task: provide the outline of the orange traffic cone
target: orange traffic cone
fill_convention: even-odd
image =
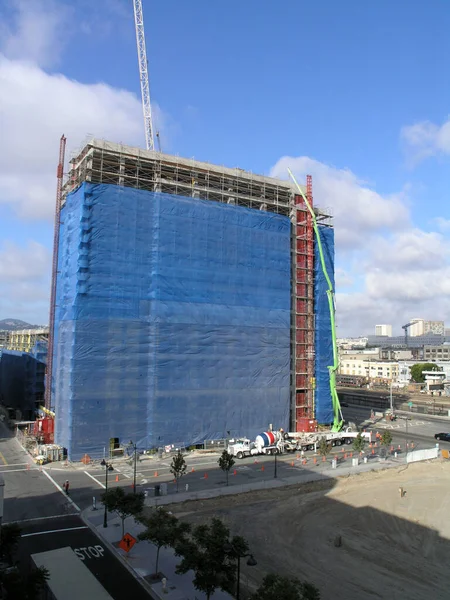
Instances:
[[[317,459],[315,456],[313,460],[314,464],[315,466],[317,463]]]
[[[235,469],[233,472],[234,477],[235,476],[237,475],[237,471]]]
[[[194,467],[192,467],[191,470],[192,474],[195,470]]]
[[[264,465],[262,465],[261,470],[262,471],[264,472]]]
[[[322,462],[325,462],[326,461],[326,457],[324,455],[322,458]]]
[[[117,474],[115,480],[117,482],[119,482],[119,477]]]
[[[208,479],[208,473],[205,473],[204,475],[204,479]]]
[[[154,477],[158,477],[158,471],[155,471],[154,473]]]
[[[294,467],[294,461],[291,461],[291,467]]]
[[[372,455],[376,454],[375,453],[374,449],[372,449]]]

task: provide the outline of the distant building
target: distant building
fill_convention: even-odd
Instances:
[[[378,336],[383,336],[392,337],[392,325],[386,324],[375,325],[375,335]]]
[[[411,325],[409,329],[408,333],[410,337],[416,337],[430,334],[439,335],[444,335],[445,331],[445,326],[443,321],[428,321],[421,319],[416,318],[410,320]]]
[[[48,342],[48,327],[41,327],[43,328],[19,330],[9,332],[9,340],[7,345],[7,349],[23,352],[31,353],[37,342]]]
[[[17,418],[34,419],[37,408],[43,403],[44,393],[45,363],[38,360],[30,354],[11,350],[0,349],[0,403],[6,408],[12,411],[16,411]]]
[[[450,345],[431,346],[427,345],[424,348],[424,360],[428,362],[445,361],[450,361]]]
[[[10,332],[6,330],[0,330],[0,349],[2,348],[6,348],[8,345],[10,336]]]
[[[343,356],[339,368],[339,373],[343,375],[353,375],[367,378],[369,380],[397,381],[399,368],[398,362],[392,361],[383,361],[366,358],[350,358]]]

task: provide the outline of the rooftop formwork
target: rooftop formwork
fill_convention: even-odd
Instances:
[[[315,360],[316,339],[314,305],[314,235],[311,217],[302,198],[297,189],[290,181],[259,175],[237,168],[229,168],[154,151],[150,151],[102,140],[92,139],[70,160],[70,172],[63,189],[63,205],[66,196],[85,182],[93,184],[107,184],[206,200],[275,213],[289,218],[292,224],[291,257],[291,426],[293,430],[298,430],[300,419],[315,417],[315,391],[316,387]],[[317,219],[322,226],[331,227],[331,216],[314,206]],[[307,184],[302,190],[312,206],[312,183],[309,177]]]

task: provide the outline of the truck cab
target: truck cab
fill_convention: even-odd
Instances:
[[[246,438],[241,439],[233,440],[231,439],[227,449],[228,453],[234,456],[239,459],[243,458],[245,456],[250,456],[254,443],[250,440]]]

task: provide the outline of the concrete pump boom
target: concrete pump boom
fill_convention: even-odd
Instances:
[[[343,418],[340,404],[336,388],[336,372],[338,368],[338,354],[336,334],[335,317],[334,294],[332,283],[326,268],[325,261],[320,234],[315,214],[300,186],[289,168],[288,169],[289,174],[302,197],[311,216],[320,257],[322,271],[328,286],[327,293],[330,317],[332,339],[333,357],[333,366],[328,366],[329,374],[329,381],[333,407],[334,418],[332,431],[339,431],[343,425]]]

